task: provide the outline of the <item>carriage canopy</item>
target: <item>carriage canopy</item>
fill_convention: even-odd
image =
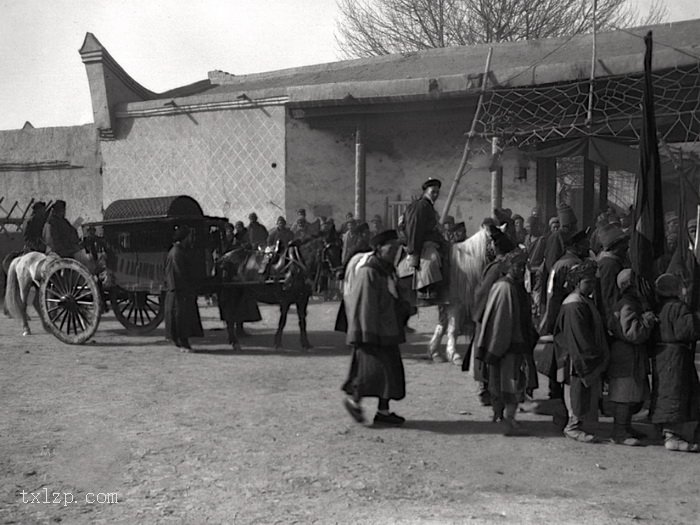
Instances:
[[[191,197],[184,195],[172,196],[117,200],[111,203],[104,212],[104,222],[120,221],[118,222],[152,220],[172,218],[204,218],[203,210],[197,201]]]

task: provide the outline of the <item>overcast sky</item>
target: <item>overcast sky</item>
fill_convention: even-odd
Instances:
[[[35,127],[71,125],[92,122],[92,111],[86,74],[78,52],[86,32],[92,32],[130,75],[147,89],[158,92],[207,78],[208,71],[216,69],[242,74],[334,61],[338,56],[334,33],[337,10],[335,0],[0,0],[0,129],[20,128],[28,119]],[[668,0],[669,21],[700,18],[700,0]],[[631,0],[643,6],[651,0]]]

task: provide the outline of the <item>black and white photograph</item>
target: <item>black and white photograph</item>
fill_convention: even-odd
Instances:
[[[0,525],[54,524],[635,524],[690,525],[700,523],[700,4],[687,0],[0,0]]]

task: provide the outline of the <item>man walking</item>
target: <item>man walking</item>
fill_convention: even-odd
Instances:
[[[354,350],[348,379],[342,387],[348,396],[344,401],[345,408],[356,421],[362,423],[366,421],[360,401],[365,397],[376,397],[380,400],[373,424],[399,426],[406,420],[389,410],[389,400],[402,400],[405,396],[405,380],[399,345],[405,341],[403,326],[407,310],[399,296],[393,263],[398,249],[398,236],[395,230],[388,230],[371,238],[373,252],[356,256],[349,265],[344,299],[348,322],[346,341]]]

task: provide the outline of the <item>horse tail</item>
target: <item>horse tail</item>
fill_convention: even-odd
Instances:
[[[7,281],[6,285],[4,307],[6,314],[13,318],[22,320],[23,318],[21,306],[22,302],[19,279],[18,278],[16,268],[16,263],[17,259],[14,259],[10,265],[7,274]]]

